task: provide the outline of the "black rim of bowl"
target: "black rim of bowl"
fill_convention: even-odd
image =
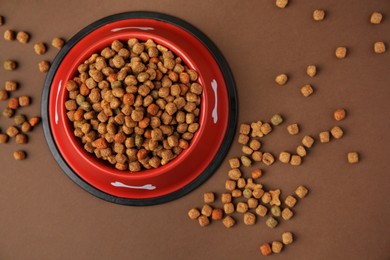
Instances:
[[[43,120],[43,126],[44,134],[50,150],[58,164],[68,177],[87,192],[97,197],[110,202],[123,205],[144,206],[159,204],[177,199],[185,195],[199,186],[204,182],[213,174],[225,158],[234,137],[237,120],[237,115],[238,111],[237,104],[237,97],[234,79],[227,62],[220,51],[208,37],[192,25],[178,18],[164,14],[152,12],[128,12],[112,15],[101,19],[87,26],[70,39],[56,56],[48,73],[45,80],[42,96],[41,112]],[[49,95],[52,81],[57,70],[63,59],[72,47],[85,36],[94,30],[106,24],[121,20],[136,18],[145,18],[157,20],[169,23],[185,30],[197,38],[209,51],[213,56],[219,66],[224,78],[227,87],[229,108],[228,127],[222,143],[217,153],[211,162],[203,172],[190,183],[183,187],[171,193],[158,197],[138,199],[124,198],[111,195],[94,187],[79,177],[67,163],[60,153],[54,141],[50,126],[48,111],[49,109]]]

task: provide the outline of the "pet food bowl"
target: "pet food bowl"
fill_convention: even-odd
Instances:
[[[223,160],[233,139],[237,117],[237,102],[234,81],[227,63],[215,45],[201,32],[189,24],[177,18],[163,14],[148,12],[129,12],[110,16],[97,21],[86,27],[69,40],[57,55],[47,75],[42,96],[42,112],[44,133],[52,154],[64,172],[77,184],[90,193],[104,200],[123,205],[153,205],[173,200],[186,194],[201,184],[213,173]],[[64,104],[67,98],[68,92],[65,87],[66,82],[76,74],[78,65],[95,53],[110,45],[115,40],[127,41],[130,37],[143,40],[152,39],[157,43],[164,45],[181,58],[186,65],[199,73],[199,81],[203,87],[200,117],[200,127],[191,142],[189,148],[185,150],[176,158],[167,164],[155,169],[143,170],[139,172],[121,171],[97,158],[84,150],[81,141],[74,136],[72,123],[68,120]]]

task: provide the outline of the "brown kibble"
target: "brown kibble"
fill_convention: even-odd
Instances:
[[[212,207],[210,205],[206,204],[202,207],[201,214],[202,212],[202,215],[209,217],[211,216],[212,211]]]
[[[379,42],[375,42],[374,45],[374,51],[375,53],[380,54],[386,52],[386,46],[384,42],[380,41]]]
[[[202,215],[198,217],[198,221],[200,226],[203,227],[208,226],[210,223],[210,221],[207,216]]]
[[[7,128],[6,133],[9,137],[12,137],[10,138],[17,136],[15,135],[19,134],[19,130],[14,126],[11,126]]]
[[[27,136],[24,134],[17,134],[15,138],[16,145],[17,144],[26,144],[28,141]]]
[[[335,52],[335,56],[339,59],[344,59],[347,55],[347,48],[345,47],[339,47],[337,48],[336,48]]]
[[[19,32],[18,32],[16,37],[19,42],[25,44],[29,42],[30,36],[28,33],[21,31]]]
[[[256,169],[252,171],[251,174],[251,175],[253,179],[257,179],[261,177],[262,175],[262,170],[260,169]]]
[[[382,20],[382,14],[379,12],[374,12],[371,14],[370,21],[373,24],[380,24]]]
[[[345,109],[339,108],[341,109],[337,109],[334,113],[334,118],[336,121],[340,121],[344,119],[345,119],[346,115],[346,113]]]
[[[260,121],[256,121],[258,122],[252,122],[251,125],[252,132],[251,135],[253,137],[263,137],[264,135],[261,130],[262,122]]]
[[[272,116],[270,120],[271,124],[275,126],[277,126],[281,124],[282,122],[283,124],[283,119],[281,115],[280,114],[276,114]]]
[[[4,89],[0,90],[0,100],[3,101],[8,99],[9,98],[8,91]]]
[[[8,107],[6,108],[2,111],[2,115],[7,118],[10,118],[14,115],[15,111],[15,110]]]
[[[296,150],[297,154],[301,157],[305,157],[307,154],[307,152],[304,146],[300,145],[296,148]]]
[[[288,208],[284,208],[282,211],[281,215],[284,220],[290,220],[292,218],[294,214],[292,210]]]
[[[223,193],[221,196],[221,200],[223,204],[230,203],[232,200],[232,195],[229,193]]]
[[[304,97],[308,97],[313,94],[314,90],[312,86],[309,84],[305,84],[305,85],[301,87],[301,92]]]
[[[254,225],[256,222],[256,217],[253,213],[249,212],[247,212],[244,214],[243,221],[244,219],[244,224],[247,225]]]
[[[29,120],[29,124],[33,127],[37,125],[41,120],[41,118],[39,117],[31,117]]]
[[[285,8],[287,6],[288,2],[288,0],[276,0],[275,4],[276,4],[277,7],[281,8]]]
[[[283,163],[288,163],[290,162],[291,154],[287,152],[281,152],[279,156],[279,161]]]
[[[267,256],[271,254],[272,252],[270,245],[267,243],[264,244],[260,246],[260,251],[262,255]]]
[[[273,155],[267,152],[265,152],[262,156],[262,162],[267,165],[269,166],[273,164],[275,160]]]
[[[14,121],[16,125],[21,125],[26,121],[26,117],[23,115],[17,115],[14,117]]]
[[[254,151],[256,151],[260,149],[261,147],[261,142],[257,140],[253,139],[249,142],[249,147]]]
[[[7,134],[0,134],[0,144],[4,144],[7,143],[9,138]]]
[[[240,134],[238,138],[238,143],[245,145],[247,144],[249,140],[249,136],[248,135]]]
[[[10,41],[16,40],[15,39],[15,32],[13,30],[7,29],[4,33],[4,39]]]
[[[54,38],[53,38],[51,43],[53,47],[58,48],[56,49],[60,49],[64,46],[65,42],[63,39],[56,37]]]
[[[256,214],[262,217],[266,216],[266,215],[268,211],[267,207],[266,207],[262,205],[258,205],[258,207],[256,209]]]
[[[359,154],[356,152],[349,152],[347,156],[348,160],[348,161],[350,164],[354,164],[359,162]]]
[[[14,152],[13,155],[14,159],[17,160],[25,160],[26,158],[26,154],[25,152],[21,150],[18,150]]]
[[[249,198],[247,202],[248,203],[248,207],[251,209],[255,209],[258,205],[259,203],[258,199],[254,198]]]
[[[3,64],[4,69],[10,71],[15,70],[17,67],[17,63],[15,61],[11,60],[5,60]]]
[[[272,130],[272,128],[270,124],[268,123],[263,123],[260,128],[261,132],[265,135],[269,134]]]
[[[244,202],[238,202],[236,207],[236,211],[240,213],[244,213],[248,211],[248,204]]]
[[[275,253],[279,253],[281,252],[283,248],[283,244],[281,242],[277,241],[273,241],[272,244],[272,252]]]
[[[223,220],[222,222],[223,224],[226,228],[230,228],[234,226],[235,224],[235,220],[230,216],[226,216]]]
[[[242,145],[242,152],[246,155],[250,155],[254,152],[253,151],[249,146],[244,145],[243,147]]]
[[[248,188],[245,188],[243,192],[242,193],[244,197],[248,199],[252,197],[252,190]]]
[[[29,106],[30,104],[30,98],[27,96],[20,96],[19,99],[19,105],[22,107]]]
[[[281,193],[280,189],[275,189],[277,190],[270,190],[269,192],[271,196],[271,199],[269,203],[271,206],[276,205],[276,206],[280,206],[281,204],[279,197]]]
[[[264,204],[267,204],[271,201],[272,197],[270,193],[268,192],[264,192],[263,197],[262,195],[261,199]]]
[[[246,156],[241,156],[241,162],[244,167],[250,167],[252,163],[252,161]]]
[[[10,98],[8,102],[8,107],[15,110],[16,109],[19,107],[19,100],[16,98]]]
[[[262,154],[263,156],[262,152],[258,151],[254,151],[252,154],[252,157],[253,161],[258,162],[262,161]]]
[[[286,205],[291,208],[294,207],[297,201],[295,197],[291,195],[290,195],[286,197],[285,202]]]
[[[320,21],[324,20],[325,16],[325,11],[320,9],[316,9],[318,10],[314,10],[313,13],[313,19],[316,21]]]
[[[5,83],[5,90],[9,92],[16,91],[18,87],[18,84],[14,81],[7,80]]]
[[[239,178],[237,181],[237,187],[241,189],[245,187],[246,186],[246,182],[245,178]]]
[[[251,128],[249,124],[241,124],[240,127],[239,133],[245,135],[249,135],[250,131]]]
[[[288,76],[285,74],[280,74],[276,76],[275,81],[278,85],[282,85],[281,86],[286,84],[288,80]]]
[[[42,42],[40,42],[35,44],[34,45],[34,50],[37,55],[42,55],[46,53],[47,49],[46,44]]]
[[[229,162],[230,168],[235,169],[239,168],[240,166],[240,160],[237,158],[231,158],[233,159],[229,159]]]
[[[278,224],[278,222],[274,217],[270,216],[266,221],[266,225],[270,228],[275,228]]]
[[[221,220],[223,217],[223,213],[222,209],[213,209],[212,212],[211,216],[212,220]]]
[[[311,77],[312,77],[316,76],[317,72],[317,67],[314,65],[309,65],[306,70],[307,75]]]
[[[253,197],[257,199],[259,199],[263,196],[264,192],[265,191],[261,188],[257,187],[256,186],[254,190],[253,188],[252,195]]]
[[[238,169],[231,169],[230,171],[229,169],[228,175],[230,179],[234,180],[238,180],[241,176],[242,175],[240,170]]]
[[[215,196],[213,192],[206,192],[208,193],[204,193],[204,201],[206,204],[214,202],[215,198]]]
[[[287,245],[292,243],[293,241],[293,234],[290,232],[284,232],[282,235],[282,240],[283,244]]]
[[[319,137],[321,143],[328,143],[330,140],[330,135],[329,131],[322,131],[324,132],[320,132]]]
[[[299,130],[299,125],[295,123],[287,126],[287,130],[290,135],[295,135],[299,133],[300,129]]]
[[[270,212],[271,210],[271,214],[275,217],[280,217],[281,215],[281,210],[279,206],[272,206]]]
[[[47,61],[42,61],[38,63],[38,67],[40,72],[45,73],[49,70],[50,66],[50,63]]]
[[[331,129],[331,134],[334,138],[338,139],[342,138],[343,134],[343,130],[338,126],[336,126]]]
[[[294,166],[298,166],[301,165],[302,161],[302,158],[298,155],[292,155],[291,157],[290,164]]]
[[[311,148],[314,143],[314,139],[310,136],[307,135],[303,137],[302,142],[303,145],[308,148]]]
[[[232,214],[235,210],[234,204],[232,203],[225,203],[223,207],[224,207],[224,210],[225,214]]]
[[[308,193],[308,189],[304,186],[300,185],[302,186],[297,187],[296,191],[295,189],[295,193],[299,198],[303,199],[302,198],[306,197],[307,193]]]
[[[236,182],[233,180],[226,180],[225,184],[225,188],[228,190],[233,191],[236,187]]]

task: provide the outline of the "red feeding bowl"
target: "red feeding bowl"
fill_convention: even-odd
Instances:
[[[152,205],[172,200],[182,196],[197,187],[211,175],[222,161],[231,143],[235,130],[237,115],[237,103],[233,77],[225,60],[213,43],[203,34],[195,28],[182,20],[162,14],[146,12],[132,12],[114,15],[104,18],[88,26],[73,37],[64,47],[56,57],[48,74],[45,83],[42,100],[42,111],[45,136],[51,151],[60,166],[69,177],[85,190],[98,197],[111,202],[127,205]],[[167,164],[156,169],[144,170],[140,172],[120,171],[85,151],[80,140],[74,136],[72,123],[68,120],[64,104],[68,94],[64,84],[77,73],[77,67],[92,54],[110,45],[115,40],[126,41],[130,38],[137,38],[143,40],[152,39],[156,42],[167,47],[184,61],[187,66],[197,71],[199,75],[199,81],[203,87],[200,118],[200,127],[191,141],[189,148],[185,150],[176,158]]]

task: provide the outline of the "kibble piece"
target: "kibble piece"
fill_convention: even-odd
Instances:
[[[262,152],[258,151],[254,151],[252,154],[252,157],[253,161],[258,162],[262,161],[262,154],[263,156]]]
[[[194,208],[193,208],[189,210],[188,213],[189,218],[193,220],[197,219],[200,215],[200,213],[198,209]]]
[[[245,188],[243,192],[242,193],[244,197],[248,199],[252,197],[252,190],[248,188]]]
[[[221,220],[223,216],[223,212],[222,209],[213,209],[211,216],[212,220]]]
[[[386,52],[386,46],[384,42],[380,41],[379,42],[375,42],[374,45],[374,51],[375,53],[380,54]]]
[[[50,66],[50,63],[47,61],[42,61],[38,63],[38,67],[40,72],[45,73],[49,70]]]
[[[291,208],[294,207],[297,201],[295,197],[291,195],[290,195],[286,197],[285,202],[286,205]]]
[[[272,165],[273,164],[275,160],[273,155],[271,153],[265,152],[262,157],[262,162],[268,166]]]
[[[8,91],[4,89],[0,90],[0,100],[3,101],[8,99],[9,98]]]
[[[229,169],[228,175],[230,179],[237,181],[242,175],[241,171],[238,169],[231,169],[230,171]]]
[[[233,158],[229,160],[229,164],[231,169],[236,169],[240,167],[240,160],[237,158]]]
[[[223,206],[225,214],[232,214],[235,210],[234,204],[232,203],[225,203]]]
[[[15,110],[8,107],[6,108],[2,111],[2,115],[7,118],[10,118],[14,115],[15,111]]]
[[[243,202],[238,202],[236,207],[236,211],[240,213],[244,213],[248,211],[248,207],[247,203]]]
[[[275,81],[278,85],[284,85],[286,84],[288,80],[288,76],[285,74],[280,74],[276,76]]]
[[[260,251],[262,255],[267,256],[271,254],[272,252],[270,245],[267,243],[264,244],[260,246]]]
[[[230,203],[232,200],[232,195],[229,193],[223,193],[221,196],[221,200],[223,204]]]
[[[9,138],[7,134],[0,134],[0,144],[4,144],[7,143]]]
[[[289,163],[291,156],[291,154],[287,152],[281,152],[279,156],[279,161],[283,163]]]
[[[19,32],[18,32],[16,37],[19,42],[25,44],[29,42],[30,36],[28,33],[21,31]]]
[[[256,151],[260,149],[261,147],[261,142],[257,140],[253,139],[249,142],[249,147],[254,151]]]
[[[4,69],[10,71],[15,70],[17,67],[17,63],[15,61],[11,60],[5,60],[3,64]]]
[[[308,97],[314,93],[314,91],[313,87],[309,84],[305,84],[305,85],[301,87],[301,93],[304,97]]]
[[[320,9],[316,9],[318,10],[314,10],[313,13],[313,19],[316,21],[320,21],[324,20],[325,16],[325,11]]]
[[[278,224],[278,221],[274,218],[272,216],[270,217],[266,220],[266,225],[271,228],[275,228]]]
[[[300,185],[302,186],[297,187],[296,191],[295,189],[295,193],[299,198],[303,199],[302,198],[306,197],[307,193],[308,193],[308,189],[304,186]]]
[[[268,192],[264,192],[264,193],[261,198],[262,202],[265,204],[269,203],[271,201],[272,197],[270,193]]]
[[[336,48],[335,52],[335,56],[339,59],[344,59],[347,55],[347,48],[345,47],[339,47],[337,48]]]
[[[15,110],[16,109],[19,107],[19,102],[17,98],[10,98],[8,102],[8,107]]]
[[[299,130],[299,125],[296,123],[292,124],[291,124],[287,126],[287,130],[290,135],[295,135],[299,133],[300,129]]]
[[[37,55],[44,55],[42,54],[46,53],[47,48],[46,47],[45,43],[41,42],[34,44],[34,50]]]
[[[269,134],[272,130],[272,128],[270,124],[268,123],[264,123],[262,124],[260,129],[263,134],[265,135]]]
[[[25,121],[27,122],[24,122],[21,126],[21,131],[25,133],[30,132],[32,128],[29,122]]]
[[[334,138],[338,139],[342,138],[343,134],[343,130],[338,126],[336,126],[331,129],[331,134]]]
[[[276,0],[275,4],[276,4],[277,7],[281,8],[285,8],[287,6],[288,2],[288,0]]]
[[[296,151],[298,155],[298,156],[303,157],[305,157],[307,154],[307,152],[304,146],[300,145],[296,148]]]
[[[370,21],[373,24],[380,24],[382,20],[382,14],[378,12],[374,12],[371,14]]]
[[[298,166],[301,165],[302,159],[299,155],[292,155],[291,157],[290,164],[294,166]]]
[[[263,195],[264,194],[264,190],[262,188],[256,187],[255,188],[252,192],[252,196],[257,199],[260,199]]]
[[[22,160],[26,159],[26,154],[25,152],[21,150],[18,150],[14,152],[13,155],[14,159],[17,160]]]
[[[271,124],[275,126],[277,126],[281,124],[282,122],[283,124],[283,119],[281,115],[280,114],[276,114],[272,116],[270,120]]]
[[[303,145],[308,148],[311,148],[314,143],[314,139],[310,136],[307,135],[303,137],[302,142]]]
[[[349,152],[347,156],[348,160],[348,161],[350,164],[354,164],[359,162],[359,154],[356,152]]]
[[[284,220],[288,220],[292,218],[294,214],[292,210],[288,208],[284,208],[281,214],[281,215]]]
[[[241,156],[241,162],[244,167],[250,167],[252,163],[252,162],[249,158],[245,156]]]
[[[240,127],[240,129],[239,133],[245,135],[249,135],[250,131],[250,129],[251,129],[249,124],[241,124]]]
[[[19,103],[20,107],[22,107],[29,106],[30,104],[30,98],[27,96],[20,96],[19,99]]]
[[[252,122],[251,125],[252,132],[251,135],[253,137],[263,137],[264,135],[261,130],[262,122],[260,121],[256,121],[258,122]]]
[[[341,108],[339,109],[337,109],[334,113],[333,115],[335,120],[337,121],[341,121],[341,120],[345,119],[346,115],[346,110]]]
[[[227,228],[230,228],[234,226],[235,224],[235,220],[230,216],[226,216],[222,221],[223,225]]]
[[[6,133],[9,137],[12,137],[10,138],[17,136],[15,135],[19,134],[19,130],[14,126],[11,126],[7,128]]]
[[[262,170],[260,169],[255,169],[251,172],[251,176],[253,179],[257,179],[261,177],[262,175]]]
[[[15,83],[17,82],[11,80],[7,80],[5,83],[4,89],[10,92],[14,91],[18,89],[18,83]]]
[[[279,253],[281,252],[283,248],[283,244],[279,241],[273,241],[272,244],[272,252],[275,253]]]
[[[203,215],[202,215],[198,217],[198,221],[200,226],[203,227],[208,226],[210,223],[210,221],[208,217]]]
[[[256,214],[262,217],[266,216],[266,215],[268,211],[267,207],[266,207],[262,205],[258,205],[258,207],[256,209]]]
[[[26,117],[23,115],[17,115],[14,117],[14,121],[16,125],[21,125],[26,121]]]
[[[243,220],[244,218],[244,224],[247,225],[254,225],[256,222],[256,217],[253,213],[249,212],[246,212],[244,215]]]
[[[13,30],[7,29],[4,33],[4,39],[10,41],[16,40],[15,39],[15,32]]]
[[[253,151],[249,146],[244,145],[242,148],[242,152],[246,155],[250,155],[254,152]]]
[[[231,191],[235,189],[236,187],[236,181],[232,180],[226,180],[225,185],[225,187],[226,189]]]
[[[239,178],[237,181],[237,187],[241,189],[245,187],[246,186],[246,182],[245,178]]]
[[[63,39],[56,37],[57,38],[53,38],[52,43],[51,43],[53,47],[58,48],[56,49],[60,49],[64,46],[65,42]]]
[[[213,209],[212,208],[210,205],[206,204],[202,207],[201,212],[201,214],[205,216],[210,217]]]
[[[290,232],[284,232],[282,235],[282,240],[283,244],[287,245],[292,243],[293,241],[293,234]]]
[[[214,202],[215,198],[215,196],[213,192],[206,192],[208,193],[204,193],[204,202],[206,203],[210,203]]]
[[[34,116],[36,117],[31,117],[29,120],[29,124],[33,127],[37,125],[41,120],[41,119],[42,118],[38,117]]]
[[[280,217],[281,215],[281,210],[279,206],[272,206],[271,209],[271,214],[276,217]]]
[[[319,137],[321,143],[328,143],[330,140],[330,135],[329,131],[322,131],[324,132],[320,132]]]
[[[240,134],[238,138],[238,143],[245,145],[247,144],[249,140],[249,136],[242,134]]]
[[[269,192],[271,196],[270,205],[273,206],[273,205],[280,206],[281,204],[279,197],[281,193],[280,189],[275,189],[277,190],[270,190]]]
[[[247,202],[248,203],[248,207],[251,209],[255,209],[258,205],[259,203],[257,199],[255,198],[249,198]]]
[[[309,65],[306,70],[307,75],[311,77],[312,77],[316,76],[317,72],[317,67],[314,65]]]

